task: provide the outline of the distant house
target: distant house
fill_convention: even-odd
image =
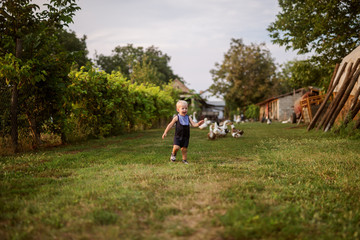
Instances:
[[[202,114],[202,118],[208,118],[208,119],[216,121],[221,120],[224,118],[225,102],[223,101],[206,101],[206,104],[203,105]]]
[[[273,97],[256,104],[260,107],[260,116],[259,114],[260,120],[265,119],[269,119],[279,121],[284,121],[288,120],[292,118],[293,113],[300,114],[301,110],[297,110],[295,107],[305,93],[313,92],[318,94],[319,90],[314,87],[309,87],[305,88],[301,88],[288,93]]]
[[[190,108],[195,109],[203,109],[203,107],[207,105],[206,101],[198,94],[188,88],[184,83],[177,79],[176,79],[172,82],[172,86],[180,92],[180,100],[184,100],[188,102]],[[199,117],[201,115],[201,111],[197,113]]]
[[[190,108],[199,109],[197,113],[198,119],[202,119],[207,118],[207,119],[215,121],[223,119],[224,115],[225,103],[224,101],[207,101],[206,91],[202,91],[198,94],[191,90],[182,82],[176,79],[172,83],[174,88],[180,92],[180,99],[185,100],[189,103]]]
[[[177,79],[176,79],[172,82],[172,86],[177,90],[180,92],[180,100],[185,100],[188,102],[189,106],[190,107],[194,108],[196,105],[195,101],[193,97],[194,94],[184,83]]]

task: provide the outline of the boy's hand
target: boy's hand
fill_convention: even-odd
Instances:
[[[165,132],[162,136],[162,139],[164,139],[167,135]]]
[[[198,123],[199,126],[203,124],[204,122],[204,120],[200,120]]]

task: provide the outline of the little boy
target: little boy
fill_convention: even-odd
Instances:
[[[168,131],[172,128],[174,124],[176,124],[173,149],[170,159],[173,163],[176,161],[176,154],[181,147],[182,154],[182,162],[188,165],[187,158],[187,150],[189,142],[190,134],[190,123],[194,127],[200,126],[204,121],[203,119],[196,124],[187,113],[188,109],[188,105],[186,101],[181,100],[177,102],[176,107],[177,111],[179,114],[175,116],[166,128],[162,136],[163,140],[167,135]]]

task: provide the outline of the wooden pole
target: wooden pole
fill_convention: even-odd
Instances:
[[[328,123],[331,117],[342,97],[347,87],[349,82],[351,79],[351,75],[353,63],[350,63],[345,78],[341,87],[334,99],[330,105],[327,112],[324,116],[322,120],[317,129],[319,129],[323,128],[324,131],[324,125],[325,127]]]
[[[333,84],[333,82],[335,78],[340,65],[338,62],[336,65],[332,76],[328,87],[327,92],[329,92]]]
[[[353,130],[358,129],[360,126],[360,117],[356,122],[353,128]]]
[[[358,88],[351,103],[350,107],[348,111],[344,120],[343,126],[344,124],[345,128],[349,122],[355,117],[357,113],[360,109],[360,101],[358,101],[358,98],[360,94],[360,87],[358,87]],[[338,132],[337,130],[336,132]]]
[[[347,66],[347,62],[345,62],[340,72],[337,77],[335,82],[332,87],[328,93],[328,94],[324,100],[322,104],[323,109],[324,108],[328,100],[333,93],[334,90],[338,84],[340,80],[340,79],[345,71],[345,70]],[[321,120],[319,124],[318,125],[317,129],[318,131],[321,127],[324,120],[325,121],[326,116],[328,112],[329,112],[332,105],[333,105],[333,100],[328,107]],[[320,111],[317,112],[318,116],[316,117],[320,117]]]
[[[336,64],[334,72],[332,78],[330,82],[329,88],[324,99],[315,115],[312,119],[307,129],[307,131],[310,131],[315,125],[319,117],[331,95],[333,91],[337,85],[341,76],[343,73],[346,67],[347,63],[345,62],[343,67],[338,77],[333,85],[332,84],[337,72],[340,65],[338,64]]]
[[[344,96],[345,93],[348,88],[349,84],[351,81],[356,70],[360,63],[360,59],[357,59],[357,60],[354,65],[351,63],[346,76],[343,83],[334,100],[331,109],[326,117],[326,118],[321,127],[325,131],[329,130],[327,128],[330,121],[331,120],[334,113],[338,108],[338,106]]]
[[[343,96],[334,113],[331,117],[326,127],[325,126],[325,131],[326,131],[330,130],[336,119],[349,97],[349,96],[353,89],[355,84],[358,79],[360,75],[360,69],[358,69],[352,78]]]

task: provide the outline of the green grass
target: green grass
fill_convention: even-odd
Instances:
[[[247,123],[236,126],[246,131],[242,138],[235,139],[230,136],[212,141],[206,139],[207,130],[192,129],[188,156],[189,166],[178,161],[172,164],[169,160],[173,130],[165,140],[160,139],[164,129],[143,131],[112,138],[88,141],[83,143],[1,158],[0,167],[0,239],[360,239],[360,141],[335,137],[332,133],[307,132],[305,127],[292,128],[295,125],[275,123],[271,125],[258,123]]]

